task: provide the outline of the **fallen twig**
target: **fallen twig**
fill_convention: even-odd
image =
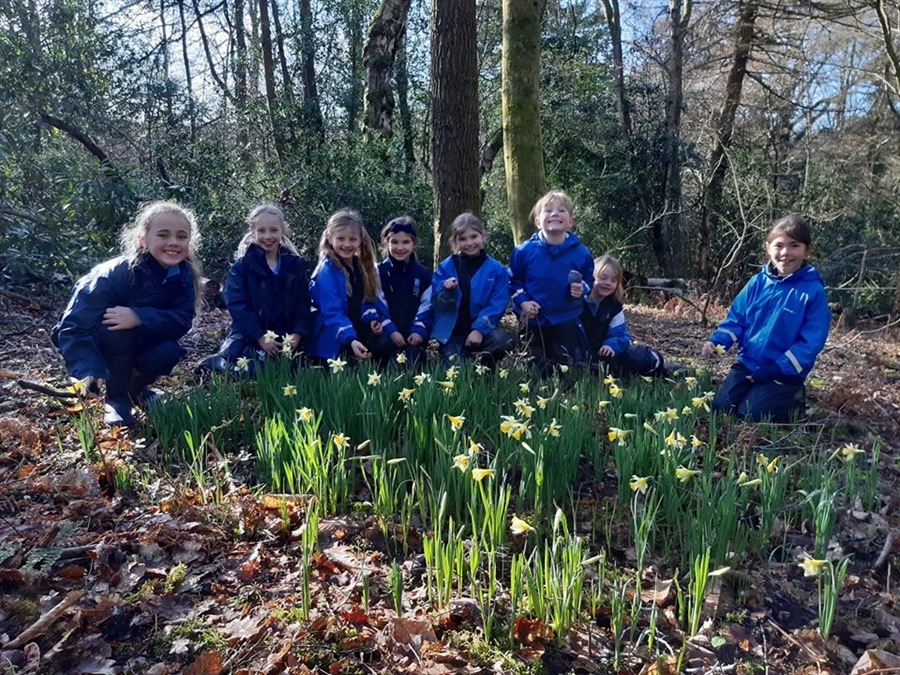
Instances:
[[[887,536],[881,551],[878,557],[875,561],[872,567],[872,572],[877,571],[885,565],[893,548],[895,537],[895,531],[890,531]]]
[[[38,392],[48,396],[64,399],[77,398],[79,395],[72,391],[62,389],[58,389],[47,385],[22,379],[17,379],[17,383],[21,388]]]
[[[84,595],[85,591],[79,590],[68,593],[64,599],[37,620],[17,637],[5,645],[4,649],[16,649],[45,633],[50,626],[54,623],[76,602]]]

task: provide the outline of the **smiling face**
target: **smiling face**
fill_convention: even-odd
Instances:
[[[809,256],[809,246],[785,234],[781,234],[770,241],[766,245],[766,251],[773,265],[780,275],[785,276],[792,274],[801,268]]]
[[[190,224],[183,215],[176,212],[163,212],[153,218],[146,231],[140,238],[140,243],[162,267],[167,268],[178,265],[188,257],[191,234]]]
[[[253,227],[254,242],[267,253],[273,253],[277,250],[281,243],[284,235],[284,230],[282,222],[276,215],[268,213],[263,213],[257,219]]]
[[[358,228],[349,226],[347,227],[339,227],[334,230],[329,238],[329,242],[334,250],[339,259],[348,264],[352,263],[353,258],[359,253],[361,245],[361,234]]]
[[[386,244],[389,255],[395,259],[402,262],[408,260],[415,247],[415,242],[409,234],[403,232],[391,233],[387,238]]]
[[[560,200],[550,200],[544,204],[536,215],[535,220],[535,224],[544,234],[547,239],[551,240],[564,238],[566,232],[572,228],[574,220],[568,208]]]
[[[604,298],[614,293],[618,287],[619,283],[618,276],[615,270],[611,267],[607,265],[596,271],[594,275],[594,286],[595,292],[599,297]]]
[[[480,232],[472,228],[466,228],[455,237],[454,244],[457,251],[462,254],[472,256],[476,255],[482,251],[485,244],[484,235]]]

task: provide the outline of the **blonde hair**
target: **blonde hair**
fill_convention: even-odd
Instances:
[[[595,281],[605,268],[610,268],[615,275],[617,283],[616,291],[612,294],[617,301],[622,302],[624,299],[624,269],[620,262],[614,257],[607,255],[598,256],[594,261],[594,269],[593,276]]]
[[[467,230],[471,229],[482,235],[486,244],[488,236],[483,223],[477,216],[470,212],[464,212],[456,217],[452,222],[449,228],[449,236],[454,252],[458,252],[457,245],[457,239]]]
[[[157,200],[142,204],[132,222],[125,225],[120,232],[119,240],[122,253],[132,266],[139,264],[149,253],[145,243],[145,238],[156,217],[167,214],[177,214],[187,222],[190,234],[186,259],[192,271],[195,296],[195,310],[202,306],[202,275],[198,255],[201,237],[195,213],[173,200]]]
[[[551,190],[542,196],[535,204],[530,214],[531,220],[535,220],[542,209],[548,204],[553,202],[557,202],[564,206],[571,216],[574,216],[574,205],[572,199],[563,190]]]
[[[360,235],[360,249],[358,254],[363,281],[364,291],[364,300],[373,302],[377,297],[379,286],[379,279],[374,242],[364,227],[361,216],[355,210],[343,209],[331,215],[319,240],[319,261],[315,270],[313,276],[323,267],[326,258],[335,263],[345,276],[348,296],[352,294],[352,288],[347,270],[331,243],[331,238],[338,230],[346,228],[356,228]]]
[[[274,204],[268,203],[264,203],[253,208],[245,221],[248,227],[247,231],[242,238],[235,253],[235,259],[242,257],[246,252],[251,244],[256,243],[255,236],[255,228],[261,216],[266,215],[272,215],[278,219],[282,232],[281,246],[295,255],[299,255],[298,251],[289,238],[290,229],[283,212],[281,208]]]

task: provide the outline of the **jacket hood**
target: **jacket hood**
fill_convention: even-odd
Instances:
[[[763,266],[762,272],[772,281],[784,283],[811,282],[817,281],[825,285],[817,269],[811,264],[807,262],[799,269],[795,272],[785,277],[779,277],[772,269],[771,262],[766,262]]]
[[[529,240],[530,242],[547,249],[552,252],[561,251],[565,251],[580,246],[581,242],[577,234],[567,231],[565,240],[559,244],[553,245],[549,244],[544,238],[540,232],[532,234]]]

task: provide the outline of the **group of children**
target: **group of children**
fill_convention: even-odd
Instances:
[[[387,363],[402,353],[412,364],[424,358],[429,340],[434,340],[443,361],[476,357],[490,366],[514,349],[519,339],[541,373],[560,365],[603,365],[617,376],[668,374],[661,353],[632,343],[623,314],[623,268],[612,256],[594,258],[572,230],[575,221],[570,197],[553,190],[539,200],[532,213],[538,232],[513,251],[508,268],[487,254],[484,224],[470,212],[459,215],[449,227],[453,253],[439,264],[433,275],[416,259],[417,232],[409,217],[391,219],[380,232],[385,258],[378,263],[374,244],[357,212],[342,209],[330,217],[320,239],[318,263],[312,273],[290,240],[285,216],[277,206],[266,204],[252,209],[223,293],[233,322],[219,353],[201,362],[209,368],[250,373],[281,351],[319,361],[341,357]],[[121,235],[123,255],[94,268],[79,283],[52,335],[77,386],[97,394],[105,384],[105,421],[114,426],[134,425],[133,405],[144,406],[157,396],[148,386],[158,377],[169,373],[185,352],[177,343],[190,327],[197,306],[199,275],[196,254],[199,234],[194,214],[173,201],[148,203]],[[708,357],[739,344],[739,357],[715,399],[714,407],[754,419],[766,416],[784,420],[803,409],[803,383],[826,339],[830,318],[822,281],[807,260],[812,243],[807,220],[789,216],[774,225],[766,243],[770,261],[743,289],[723,323],[701,350]],[[500,324],[511,302],[519,321],[519,334]]]

